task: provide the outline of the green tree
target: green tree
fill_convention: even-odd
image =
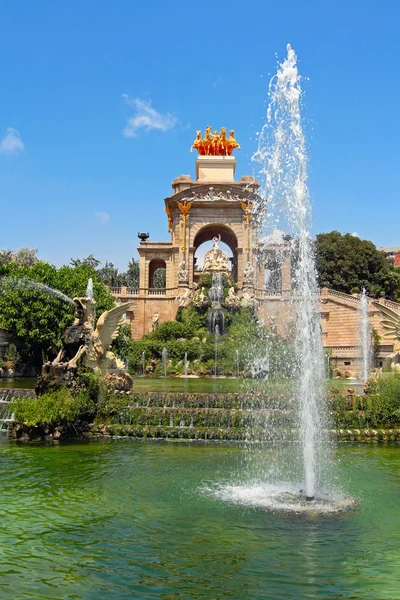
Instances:
[[[157,288],[165,288],[166,286],[166,269],[164,268],[159,268],[155,270],[153,278],[154,287]]]
[[[15,252],[14,259],[17,264],[22,265],[27,267],[31,267],[35,263],[38,261],[37,256],[38,249],[28,248],[30,247],[22,247]]]
[[[15,336],[22,360],[40,366],[43,356],[53,357],[61,343],[60,338],[66,326],[72,324],[74,316],[74,305],[68,298],[84,296],[89,276],[93,279],[94,294],[96,301],[97,316],[113,307],[114,301],[104,284],[98,281],[96,271],[86,266],[80,265],[76,267],[64,266],[59,269],[42,261],[37,261],[30,267],[20,265],[13,261],[10,265],[0,266],[0,324]]]
[[[128,262],[128,268],[126,272],[123,277],[127,282],[128,287],[133,288],[139,288],[139,283],[140,273],[139,262],[133,258]]]
[[[82,259],[77,258],[75,259],[71,259],[70,264],[74,267],[80,266],[84,266],[90,268],[94,270],[101,264],[101,261],[96,258],[93,254],[91,254],[87,257]]]
[[[113,263],[106,261],[103,267],[97,270],[97,275],[99,280],[107,284],[112,287],[120,287],[123,279],[119,272],[117,267],[115,267]]]
[[[364,287],[368,294],[373,297],[385,296],[395,300],[399,298],[400,286],[400,275],[383,251],[378,250],[372,242],[364,240],[350,234],[343,235],[337,231],[317,235],[315,243],[316,264],[320,287],[329,287],[349,294],[361,292]]]

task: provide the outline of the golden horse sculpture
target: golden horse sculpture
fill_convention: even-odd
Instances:
[[[375,307],[379,309],[384,318],[381,322],[383,333],[383,338],[394,341],[394,352],[385,358],[384,363],[384,370],[390,369],[395,372],[400,372],[400,314],[394,310],[377,302],[371,302]]]
[[[191,152],[193,149],[197,150],[199,155],[203,155],[222,156],[226,155],[230,156],[236,147],[240,150],[240,146],[234,137],[234,130],[230,130],[229,139],[226,134],[226,128],[222,127],[219,134],[216,129],[212,135],[211,133],[212,129],[207,125],[204,138],[201,137],[201,132],[199,129],[196,133],[196,138],[191,148]]]

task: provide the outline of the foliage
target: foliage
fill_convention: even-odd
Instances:
[[[30,267],[36,262],[38,261],[37,255],[38,249],[35,249],[27,247],[22,247],[14,253],[10,250],[4,249],[0,251],[0,267],[9,265],[12,261],[19,265]]]
[[[166,269],[164,268],[159,268],[154,271],[153,280],[153,284],[154,288],[165,288],[166,286]]]
[[[12,343],[10,343],[5,353],[5,356],[6,360],[15,363],[15,364],[19,362],[21,357],[18,351],[17,350],[16,345]]]
[[[123,277],[126,281],[128,287],[133,288],[139,288],[139,281],[140,275],[139,262],[133,258],[129,262],[127,271],[123,275]]]
[[[113,263],[106,261],[103,267],[97,270],[97,275],[99,280],[113,287],[120,287],[122,283],[122,280],[117,267],[115,267]]]
[[[132,343],[131,329],[129,325],[123,325],[118,329],[118,334],[115,340],[113,341],[111,349],[118,357],[124,360],[128,357],[131,351]]]
[[[77,259],[71,259],[70,264],[74,267],[82,266],[85,267],[95,270],[101,263],[101,261],[96,258],[93,254],[90,254],[89,256],[83,259],[75,258]]]
[[[19,249],[15,252],[14,259],[16,264],[28,267],[32,266],[38,261],[37,256],[38,249],[34,249],[25,247]]]
[[[71,391],[67,389],[63,389],[58,391],[43,395],[35,400],[28,398],[20,398],[14,401],[13,406],[15,422],[19,423],[23,423],[30,427],[38,427],[48,425],[58,425],[69,424],[86,415],[91,416],[94,412],[95,406],[88,394],[82,393],[74,396]]]
[[[361,292],[364,287],[368,294],[373,297],[385,296],[394,300],[400,299],[400,274],[383,252],[377,249],[373,243],[349,234],[343,235],[337,231],[317,235],[315,243],[316,264],[320,286],[325,286],[349,294]]]
[[[366,396],[348,396],[338,390],[332,390],[331,407],[336,427],[363,428],[376,427],[391,427],[400,425],[400,374],[387,374],[377,380],[370,380],[366,388]]]
[[[9,250],[4,249],[0,251],[0,267],[10,264],[12,261],[12,256],[13,258],[12,252],[13,251]]]
[[[73,305],[52,292],[57,289],[69,298],[85,296],[88,278],[93,278],[93,284],[97,316],[114,305],[113,298],[105,286],[97,280],[96,271],[84,265],[80,265],[76,267],[64,266],[59,269],[45,262],[37,261],[30,267],[13,262],[0,267],[0,323],[16,338],[18,350],[23,361],[41,364],[43,355],[47,357],[54,356],[60,344],[61,336],[66,326],[73,324],[74,310]]]
[[[190,323],[185,323],[174,321],[168,321],[158,325],[154,332],[146,336],[151,338],[166,341],[181,338],[191,337],[195,334],[195,330]]]

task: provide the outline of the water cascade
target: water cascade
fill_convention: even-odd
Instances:
[[[145,352],[142,352],[142,374],[144,377],[145,373]]]
[[[218,374],[218,359],[219,343],[220,333],[219,329],[219,325],[215,325],[215,352],[214,373],[214,377],[216,378]]]
[[[188,373],[188,367],[187,352],[185,352],[184,357],[184,374],[185,378],[187,377]]]
[[[167,349],[164,347],[162,350],[162,356],[163,374],[164,378],[166,378],[167,374]]]
[[[261,201],[256,209],[255,221],[269,234],[282,217],[285,221],[286,230],[293,236],[292,252],[296,256],[292,277],[292,289],[295,300],[296,318],[295,350],[293,358],[293,372],[296,382],[296,395],[299,408],[299,423],[302,457],[302,487],[306,499],[313,499],[321,490],[324,461],[316,437],[321,435],[322,417],[325,405],[324,362],[319,320],[319,290],[317,286],[315,264],[310,235],[311,210],[307,182],[307,163],[306,146],[300,113],[301,79],[298,73],[296,55],[289,44],[287,58],[278,67],[276,76],[271,79],[269,93],[270,101],[267,113],[267,120],[258,137],[258,149],[253,159],[261,164]],[[326,443],[323,447],[326,454]]]
[[[368,380],[371,361],[371,333],[368,316],[368,296],[364,287],[361,295],[360,318],[360,339],[361,345],[362,367],[362,379],[364,383]]]
[[[93,283],[92,278],[89,278],[85,295],[88,298],[92,300],[94,299],[93,290]]]
[[[225,328],[225,312],[221,305],[224,298],[224,277],[223,273],[214,271],[212,274],[212,284],[208,292],[211,306],[208,311],[208,331],[211,333],[215,333],[218,326],[219,333],[223,335]]]
[[[236,350],[236,377],[239,378],[240,374],[240,365],[239,350]]]

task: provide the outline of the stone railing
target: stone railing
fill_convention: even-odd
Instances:
[[[324,346],[325,351],[330,350],[332,357],[343,356],[357,356],[357,357],[361,356],[361,346]]]
[[[148,290],[148,294],[154,296],[162,296],[166,295],[166,288],[149,288]]]
[[[321,299],[328,296],[335,297],[351,302],[358,305],[360,304],[360,298],[359,296],[355,296],[341,292],[328,288],[324,288],[321,295]]]
[[[140,292],[139,288],[130,288],[122,286],[123,287],[118,287],[110,288],[110,290],[111,294],[115,296],[138,295]]]
[[[384,299],[384,305],[395,310],[399,312],[400,310],[400,303]]]

